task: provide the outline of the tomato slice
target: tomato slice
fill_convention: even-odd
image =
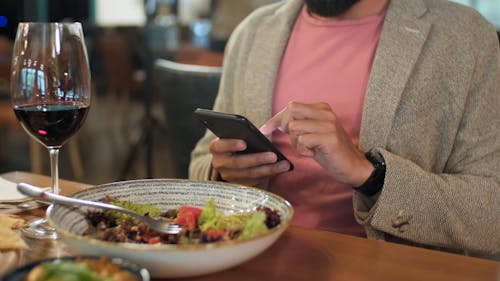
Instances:
[[[146,242],[149,244],[157,244],[161,242],[161,240],[160,236],[155,236],[151,238]]]
[[[174,221],[175,223],[183,226],[187,229],[192,231],[196,229],[197,225],[198,219],[203,209],[191,206],[184,205],[179,208],[179,211],[175,220]]]

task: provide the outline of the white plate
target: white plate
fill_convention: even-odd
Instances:
[[[32,200],[32,198],[28,197],[17,190],[17,183],[9,181],[2,177],[0,177],[0,203],[18,203],[26,201]],[[49,186],[48,188],[44,188],[44,190],[50,190]]]

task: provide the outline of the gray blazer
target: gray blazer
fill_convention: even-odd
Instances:
[[[353,203],[356,220],[366,228],[368,237],[472,254],[498,257],[500,250],[500,81],[500,51],[495,29],[476,12],[469,8],[444,0],[392,0],[388,9],[372,68],[363,110],[359,148],[364,151],[375,149],[383,155],[387,164],[387,170],[383,191],[372,199],[355,193]],[[275,78],[292,28],[302,4],[302,0],[286,0],[259,9],[243,21],[232,34],[226,49],[221,84],[214,108],[219,111],[233,112],[244,115],[259,126],[271,117],[272,98]],[[211,159],[208,147],[214,136],[208,131],[193,151],[189,178],[199,180],[208,179]]]

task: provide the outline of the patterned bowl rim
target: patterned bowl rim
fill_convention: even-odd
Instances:
[[[264,233],[239,240],[233,240],[210,243],[202,244],[153,244],[155,245],[145,244],[110,242],[101,240],[85,236],[75,234],[60,228],[57,223],[51,219],[51,215],[55,208],[53,204],[47,208],[46,217],[49,223],[63,238],[70,239],[101,247],[128,250],[157,251],[167,251],[171,252],[178,251],[204,251],[215,248],[232,247],[237,244],[240,245],[256,241],[265,237],[269,237],[274,234],[279,235],[287,229],[290,224],[294,214],[294,210],[291,204],[282,197],[271,192],[262,189],[224,182],[214,181],[196,181],[185,179],[139,179],[135,180],[130,180],[108,183],[87,188],[81,191],[74,193],[72,196],[90,192],[95,189],[100,189],[112,186],[118,186],[144,182],[145,183],[163,182],[172,183],[178,182],[183,183],[220,185],[225,187],[250,190],[254,192],[261,193],[267,196],[273,197],[284,205],[290,215],[286,218],[277,226]]]

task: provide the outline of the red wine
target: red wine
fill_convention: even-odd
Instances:
[[[36,105],[16,106],[14,110],[17,117],[20,121],[23,128],[33,137],[40,141],[48,147],[60,147],[74,134],[75,134],[82,125],[90,106],[83,106],[76,104],[50,104],[48,105]]]

